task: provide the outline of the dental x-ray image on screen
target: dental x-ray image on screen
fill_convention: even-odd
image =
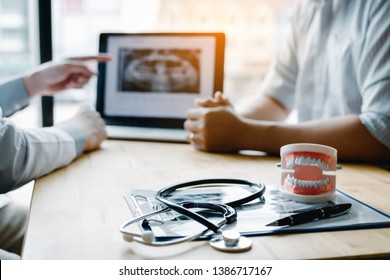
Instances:
[[[119,57],[118,70],[119,77],[118,82],[118,91],[124,93],[144,92],[163,93],[199,93],[200,89],[200,63],[201,49],[170,49],[166,48],[162,49],[152,49],[148,48],[142,49],[135,49],[126,47],[120,49],[118,53]]]

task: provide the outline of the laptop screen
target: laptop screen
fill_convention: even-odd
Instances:
[[[105,33],[100,35],[99,51],[110,54],[113,60],[108,63],[99,65],[97,108],[107,123],[135,126],[147,126],[182,127],[187,110],[194,106],[194,99],[202,97],[210,97],[216,91],[223,89],[224,39],[223,33],[153,33],[131,34]]]

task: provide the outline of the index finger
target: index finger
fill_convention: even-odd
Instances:
[[[67,58],[68,60],[83,61],[89,61],[94,60],[98,62],[107,62],[112,60],[111,56],[107,54],[98,54],[100,55],[92,56],[87,56],[71,57]]]
[[[69,62],[69,63],[63,65],[64,69],[63,71],[69,75],[73,75],[76,74],[85,76],[89,78],[93,76],[98,74],[98,73],[90,69],[85,65],[81,63],[73,62],[74,63]]]
[[[195,99],[195,102],[198,106],[203,107],[216,107],[221,106],[214,98],[211,98],[207,99]]]

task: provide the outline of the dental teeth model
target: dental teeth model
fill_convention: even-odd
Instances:
[[[309,203],[315,203],[327,201],[335,199],[335,174],[337,163],[337,150],[328,146],[313,144],[300,143],[287,145],[282,147],[280,152],[281,156],[281,168],[282,168],[280,192],[283,197],[300,202]]]

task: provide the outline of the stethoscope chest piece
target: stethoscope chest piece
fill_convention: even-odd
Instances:
[[[217,250],[225,252],[243,252],[251,249],[252,245],[252,240],[246,237],[242,236],[238,232],[230,230],[226,230],[222,232],[222,234],[218,236],[211,239],[210,242],[211,247],[212,247]]]

